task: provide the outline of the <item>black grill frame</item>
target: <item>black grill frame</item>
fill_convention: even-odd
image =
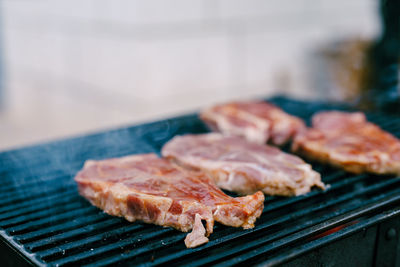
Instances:
[[[208,244],[192,249],[185,249],[183,241],[186,234],[173,229],[139,223],[129,223],[123,219],[109,216],[92,206],[78,194],[73,178],[87,158],[97,159],[121,156],[133,153],[158,153],[163,144],[176,134],[199,133],[208,131],[195,113],[165,120],[19,149],[0,153],[0,177],[2,184],[0,191],[0,233],[3,249],[9,253],[8,257],[38,266],[53,265],[85,265],[100,266],[122,264],[162,265],[167,264],[196,266],[203,265],[237,265],[242,263],[278,265],[347,237],[400,215],[400,180],[393,177],[379,177],[365,174],[352,175],[340,170],[314,163],[313,167],[322,174],[322,180],[332,185],[326,192],[315,190],[306,195],[292,198],[266,197],[265,210],[253,229],[245,230],[230,228],[217,224]],[[307,123],[314,112],[333,109],[348,110],[347,105],[297,101],[281,97],[268,99],[290,113],[306,119]],[[400,138],[400,116],[374,113],[367,118]],[[329,234],[336,227],[342,228]]]

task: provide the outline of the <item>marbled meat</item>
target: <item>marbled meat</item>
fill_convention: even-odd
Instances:
[[[263,208],[264,195],[260,192],[244,197],[233,198],[222,192],[207,175],[201,172],[187,170],[164,159],[159,158],[154,154],[143,154],[96,161],[90,160],[86,161],[82,170],[76,175],[75,180],[78,185],[80,194],[86,198],[94,205],[102,209],[109,214],[116,216],[121,216],[132,222],[137,220],[153,224],[172,227],[184,232],[194,229],[185,239],[186,247],[194,247],[209,241],[207,237],[213,232],[214,220],[228,226],[248,228],[252,228],[257,218],[261,215]],[[202,224],[201,220],[205,221],[205,230]]]
[[[328,111],[326,112],[321,112],[313,116],[312,121],[312,128],[297,135],[293,143],[292,150],[297,153],[313,160],[339,167],[349,172],[356,173],[395,174],[400,175],[400,140],[372,123],[368,122],[364,114],[360,112],[352,112]]]
[[[212,133],[208,134],[176,136],[165,145],[162,150],[162,155],[167,158],[187,168],[204,171],[211,176],[219,187],[223,189],[235,192],[242,195],[254,193],[260,190],[269,195],[274,195],[291,196],[303,194],[308,192],[315,186],[324,189],[325,187],[320,177],[320,174],[313,170],[311,166],[298,157],[284,152],[275,147],[253,143],[236,136],[228,136],[217,133]]]
[[[267,142],[277,145],[283,145],[288,142],[300,131],[305,128],[304,122],[299,118],[288,114],[278,107],[270,103],[263,101],[249,101],[245,102],[234,102],[218,105],[205,109],[200,115],[201,119],[213,130],[226,134],[237,135],[245,138],[249,141],[264,144]]]

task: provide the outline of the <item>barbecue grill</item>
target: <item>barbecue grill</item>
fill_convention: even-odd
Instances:
[[[264,211],[253,229],[243,230],[216,224],[208,244],[188,250],[183,243],[186,234],[173,229],[141,223],[129,223],[123,219],[107,215],[80,196],[73,178],[86,159],[101,159],[139,153],[160,152],[161,146],[175,135],[189,133],[203,133],[209,131],[195,114],[149,123],[0,153],[0,175],[2,183],[0,190],[0,254],[3,264],[68,266],[73,265],[102,266],[121,264],[150,266],[167,264],[196,266],[205,265],[236,265],[241,263],[271,265],[285,264],[289,266],[307,265],[318,266],[368,265],[389,266],[400,265],[400,179],[393,177],[380,177],[366,174],[353,175],[340,170],[314,163],[313,168],[322,174],[322,180],[331,186],[325,191],[315,190],[303,196],[288,198],[266,196]],[[308,122],[314,112],[331,109],[348,109],[344,105],[315,102],[300,102],[279,96],[269,100],[290,113],[301,117]],[[400,138],[400,117],[378,113],[367,114],[369,120],[379,125]]]

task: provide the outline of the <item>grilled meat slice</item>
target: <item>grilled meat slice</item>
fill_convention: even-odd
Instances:
[[[283,145],[289,141],[300,131],[305,128],[305,124],[301,119],[288,114],[278,107],[270,103],[262,101],[250,101],[246,102],[233,102],[214,106],[203,111],[200,115],[201,119],[208,124],[212,130],[221,132],[225,134],[235,135],[244,137],[249,141],[261,144],[268,142],[277,145]]]
[[[309,192],[312,186],[316,186],[324,189],[324,185],[321,181],[320,174],[312,170],[311,166],[296,156],[285,153],[274,147],[252,143],[235,136],[227,136],[217,133],[209,133],[211,134],[176,136],[162,148],[162,155],[186,167],[203,171],[209,174],[220,188],[235,192],[241,194],[250,194],[261,190],[265,193],[271,195],[277,195],[290,196],[303,194]]]
[[[203,235],[209,236],[213,231],[214,220],[228,226],[248,228],[254,227],[254,222],[262,214],[264,197],[261,191],[245,197],[232,198],[221,191],[205,173],[186,170],[164,159],[159,158],[154,154],[145,154],[143,155],[135,155],[98,161],[88,160],[81,171],[76,175],[75,180],[78,184],[80,194],[86,198],[94,205],[102,209],[109,214],[116,216],[121,216],[132,222],[138,220],[148,223],[173,227],[184,232],[194,229],[192,233],[186,237],[185,243],[189,247],[200,245],[209,240]],[[206,230],[202,225],[200,220],[204,220],[206,224]]]
[[[329,111],[327,112],[321,112],[313,116],[312,121],[312,128],[309,129],[296,136],[292,147],[293,151],[306,157],[323,163],[327,163],[353,173],[362,173],[366,172],[378,174],[395,174],[400,175],[400,140],[380,128],[376,125],[367,121],[365,115],[359,112],[349,113],[350,112]]]

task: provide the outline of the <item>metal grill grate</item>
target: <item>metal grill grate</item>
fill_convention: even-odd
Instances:
[[[195,114],[143,125],[6,152],[0,154],[0,176],[2,183],[0,190],[0,234],[5,242],[10,245],[29,262],[39,265],[54,265],[63,266],[74,265],[103,266],[125,263],[150,265],[175,264],[196,266],[208,264],[233,265],[243,262],[277,264],[386,219],[400,212],[392,207],[398,207],[400,202],[400,180],[392,177],[378,177],[371,175],[353,175],[325,166],[314,164],[314,168],[322,174],[323,181],[332,185],[326,192],[315,190],[306,195],[292,198],[266,197],[264,212],[253,229],[245,230],[216,225],[208,244],[192,249],[186,249],[183,240],[186,235],[173,229],[138,223],[128,223],[124,219],[108,216],[79,196],[73,178],[86,159],[100,159],[136,153],[158,152],[163,144],[177,134],[205,132],[207,130]],[[273,101],[288,112],[308,120],[315,111],[326,109],[343,109],[343,106],[293,101],[283,98],[274,98]],[[377,114],[370,114],[369,119],[395,135],[400,136],[400,117]],[[343,229],[330,234],[326,232],[338,226]]]

